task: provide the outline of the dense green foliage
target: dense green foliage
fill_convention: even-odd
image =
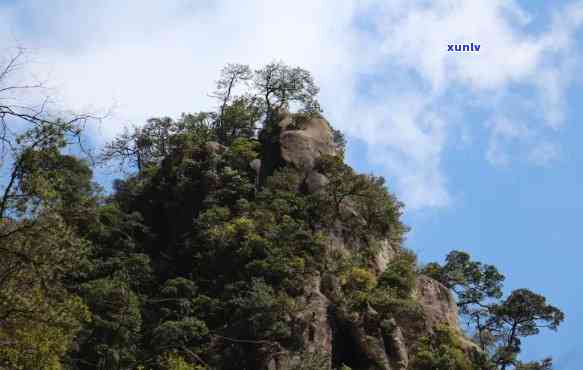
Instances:
[[[464,348],[460,342],[459,335],[453,332],[452,329],[446,326],[442,326],[437,328],[431,335],[425,336],[420,339],[417,348],[411,367],[414,370],[480,370],[486,368],[485,360],[478,355],[473,358],[466,355]]]
[[[17,368],[131,369],[256,368],[259,360],[284,349],[301,352],[304,345],[302,334],[307,323],[298,318],[297,298],[303,295],[308,280],[324,271],[341,268],[327,262],[327,232],[335,218],[342,218],[346,201],[365,218],[352,238],[362,244],[361,250],[344,260],[341,267],[352,274],[370,274],[369,257],[375,253],[374,237],[387,234],[400,241],[405,230],[399,220],[401,205],[385,191],[382,179],[355,174],[337,158],[324,159],[317,165],[333,181],[331,186],[316,195],[301,191],[302,173],[279,165],[260,187],[249,162],[265,154],[256,136],[256,123],[263,121],[264,139],[269,137],[277,113],[292,103],[301,105],[298,120],[320,111],[314,95],[318,92],[308,72],[273,63],[256,73],[243,66],[227,66],[218,83],[219,111],[188,114],[175,121],[169,118],[151,119],[144,127],[125,132],[106,147],[102,160],[115,161],[130,171],[125,178],[116,182],[112,196],[102,197],[93,184],[90,167],[73,157],[61,155],[71,128],[47,121],[31,128],[18,139],[23,149],[15,154],[14,167],[4,199],[3,277],[1,337],[10,342],[0,352],[0,363]],[[251,82],[255,90],[235,97],[236,83]],[[349,218],[345,217],[340,227],[350,231]],[[343,145],[343,136],[337,132],[336,139]]]
[[[326,186],[314,193],[304,187],[305,172],[274,160],[262,178],[249,163],[254,160],[271,161],[269,148],[278,138],[277,118],[291,106],[297,107],[290,129],[297,129],[297,123],[321,113],[316,97],[318,91],[308,71],[273,62],[257,72],[240,65],[228,65],[222,72],[214,95],[218,100],[218,111],[182,115],[179,119],[155,118],[120,135],[107,145],[102,156],[103,163],[118,164],[126,171],[109,195],[103,195],[93,182],[89,163],[63,152],[81,132],[75,121],[36,121],[16,139],[0,207],[0,369],[152,370],[261,369],[276,355],[290,351],[298,356],[297,370],[325,370],[331,359],[307,350],[305,332],[312,322],[301,314],[310,283],[320,280],[334,308],[330,315],[341,328],[362,327],[366,335],[391,336],[397,320],[413,327],[423,323],[423,312],[414,295],[418,273],[416,255],[400,247],[407,229],[400,221],[403,206],[386,188],[384,178],[359,174],[343,162],[344,138],[339,131],[333,131],[340,155],[319,157],[314,169],[327,178]],[[557,326],[563,317],[542,298],[527,291],[516,291],[505,301],[490,307],[496,319],[492,324],[506,339],[505,349],[514,355],[521,336],[537,334],[540,320]],[[431,265],[425,271],[454,289],[469,314],[486,298],[499,298],[501,276],[460,254],[447,266]],[[479,369],[460,343],[460,334],[444,327],[418,340],[412,369]],[[390,245],[396,253],[382,272],[374,261],[380,250]],[[347,357],[332,360],[336,368],[348,369],[359,361]],[[329,247],[336,238],[350,243],[351,253]],[[512,359],[518,368],[529,369],[540,364],[520,364]],[[533,311],[519,310],[527,304]]]

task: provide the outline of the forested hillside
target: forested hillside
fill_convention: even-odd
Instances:
[[[413,253],[402,246],[408,229],[401,221],[403,206],[382,177],[359,174],[344,162],[345,139],[324,117],[317,100],[318,89],[309,72],[276,62],[256,71],[241,65],[225,66],[217,83],[215,111],[185,114],[178,118],[152,118],[144,125],[129,128],[104,147],[97,163],[120,171],[111,193],[103,192],[93,176],[93,164],[82,146],[87,115],[53,120],[42,111],[23,111],[15,104],[0,102],[3,133],[3,172],[0,206],[0,369],[157,370],[236,370],[411,369],[416,370],[551,369],[551,359],[523,364],[518,358],[524,337],[538,334],[541,328],[556,329],[564,318],[560,310],[548,304],[544,297],[522,288],[503,297],[503,275],[494,267],[477,262],[461,251],[453,251],[442,265],[434,263],[421,266]]]

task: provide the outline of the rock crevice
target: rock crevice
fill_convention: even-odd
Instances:
[[[417,276],[412,297],[421,307],[423,318],[423,325],[412,325],[394,318],[389,321],[390,330],[385,330],[378,325],[373,324],[376,313],[372,309],[356,321],[345,311],[340,303],[342,294],[338,278],[330,273],[311,278],[305,289],[305,295],[301,300],[302,309],[296,319],[306,323],[303,335],[305,350],[310,353],[318,353],[328,358],[328,364],[336,370],[347,364],[353,370],[406,370],[409,365],[416,338],[432,333],[437,325],[447,325],[459,332],[457,307],[450,291],[440,283],[426,276]],[[267,167],[264,162],[253,162],[250,166],[264,177],[278,166],[291,166],[304,174],[303,187],[309,194],[321,191],[329,182],[327,177],[313,169],[316,161],[322,155],[338,155],[330,126],[324,118],[311,118],[294,125],[291,114],[286,114],[281,119],[276,137],[269,140],[268,151],[272,157]],[[328,237],[327,254],[350,254],[359,247],[353,239],[345,237],[346,231],[330,231]],[[380,245],[379,251],[374,257],[374,271],[378,277],[399,252],[400,247],[387,239],[377,241]],[[294,370],[302,360],[297,353],[285,352],[278,354],[269,361],[268,370]],[[353,217],[361,217],[355,213]]]

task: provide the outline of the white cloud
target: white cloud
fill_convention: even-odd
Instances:
[[[545,166],[558,159],[560,155],[560,151],[559,147],[555,144],[550,142],[542,142],[537,145],[531,149],[528,159],[535,164]]]
[[[546,166],[560,158],[560,147],[556,144],[541,136],[541,133],[528,126],[524,122],[518,121],[514,121],[507,117],[502,116],[498,116],[487,122],[485,126],[489,129],[490,134],[486,156],[489,163],[495,166],[504,167],[511,165],[518,158],[538,166]]]
[[[516,143],[526,139],[533,134],[531,131],[524,123],[512,121],[507,117],[496,117],[486,123],[486,127],[489,128],[490,136],[486,154],[486,158],[492,165],[499,166],[508,166],[511,162],[511,157],[516,156],[516,150],[512,151],[512,149],[516,149]]]
[[[513,122],[506,117],[498,117],[492,121],[486,123],[486,125],[491,131],[491,136],[507,139],[516,139],[524,137],[528,135],[530,131],[528,127],[523,123],[519,122]]]
[[[408,1],[402,0],[374,8],[377,31],[383,38],[380,58],[384,58],[395,74],[406,74],[421,78],[422,84],[411,83],[408,89],[424,93],[426,111],[432,112],[446,124],[444,129],[449,137],[457,130],[455,126],[472,124],[472,116],[464,113],[472,108],[477,108],[490,115],[488,127],[490,136],[486,158],[493,165],[511,165],[516,161],[525,159],[533,164],[545,165],[559,157],[557,144],[548,144],[547,128],[558,129],[565,121],[565,92],[574,75],[573,71],[578,64],[577,55],[572,51],[576,33],[583,19],[583,2],[573,2],[565,8],[557,8],[549,21],[539,25],[538,30],[532,25],[535,20],[513,0],[464,0]],[[466,44],[471,42],[481,44],[481,51],[473,53],[452,53],[447,51],[448,44]],[[421,165],[426,173],[433,173],[440,161],[429,161]],[[447,140],[436,140],[439,149],[434,152],[444,154]],[[431,182],[424,178],[424,186],[431,190]],[[441,110],[444,105],[456,107],[447,111]],[[408,116],[413,119],[416,113],[413,109]],[[414,158],[414,149],[409,149],[410,157]],[[413,125],[420,126],[421,122],[413,120]],[[400,131],[396,128],[392,134],[399,135]],[[436,205],[426,201],[420,204]],[[519,123],[529,121],[529,126]]]
[[[177,0],[164,2],[130,0],[122,3],[110,0],[80,5],[61,0],[41,10],[36,1],[27,0],[0,8],[0,41],[12,43],[14,39],[37,49],[45,62],[42,66],[56,86],[63,105],[82,110],[116,107],[116,114],[103,125],[103,133],[109,137],[127,122],[140,122],[153,115],[177,115],[183,111],[206,109],[214,103],[205,95],[211,91],[221,66],[229,62],[247,63],[257,67],[275,59],[302,66],[312,71],[321,85],[323,107],[331,122],[368,145],[369,161],[380,165],[410,208],[447,206],[452,198],[442,160],[455,132],[469,132],[458,127],[469,124],[466,108],[478,108],[492,114],[491,122],[500,116],[539,123],[528,128],[533,132],[545,126],[558,129],[564,121],[564,93],[577,62],[571,51],[575,32],[583,20],[583,2],[577,2],[557,11],[550,21],[536,34],[529,28],[536,20],[513,0],[462,0],[326,1],[316,2],[307,0],[288,2],[248,1],[244,3],[228,0],[218,2]],[[447,44],[471,42],[482,44],[480,52],[473,55],[447,53]],[[556,158],[551,149],[542,150],[531,159]],[[494,152],[504,153],[505,141],[497,137]],[[529,89],[534,101],[527,101],[516,89]],[[516,107],[532,104],[536,109],[517,111]]]
[[[516,29],[516,23],[522,24],[526,23],[525,17],[512,2],[491,0],[485,1],[440,0],[429,3],[422,1],[411,1],[415,6],[399,21],[389,14],[386,18],[394,21],[385,31],[386,37],[383,45],[386,56],[395,58],[408,67],[416,71],[430,81],[434,89],[439,90],[447,88],[450,84],[459,82],[478,89],[493,89],[513,80],[519,80],[534,71],[543,46],[522,37]],[[468,44],[472,42],[482,46],[478,53],[454,54],[447,51],[448,44]],[[387,5],[386,12],[393,13],[392,5]]]
[[[397,174],[396,181],[399,189],[406,197],[407,204],[412,207],[419,205],[434,207],[446,206],[450,201],[450,196],[446,189],[446,180],[441,170],[442,151],[444,150],[446,137],[446,124],[439,115],[431,111],[428,99],[418,95],[388,97],[384,105],[376,104],[359,106],[358,111],[362,113],[357,124],[347,130],[351,135],[365,140],[368,144],[368,161],[385,168],[389,174]]]

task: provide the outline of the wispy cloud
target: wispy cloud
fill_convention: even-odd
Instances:
[[[555,143],[547,142],[540,142],[530,150],[528,158],[530,161],[538,165],[544,166],[548,165],[560,157],[560,150],[559,146]]]
[[[122,3],[111,0],[78,5],[62,0],[40,9],[37,1],[26,0],[0,7],[0,42],[12,43],[16,40],[37,50],[46,62],[42,68],[56,85],[63,105],[82,110],[116,106],[116,115],[103,125],[103,134],[110,137],[128,122],[138,123],[153,115],[177,115],[182,112],[209,108],[214,103],[207,96],[221,66],[228,62],[247,63],[257,67],[275,59],[311,69],[321,85],[323,105],[331,122],[368,145],[369,160],[382,167],[410,208],[447,206],[453,197],[442,164],[448,146],[454,144],[456,132],[470,132],[459,128],[472,124],[467,112],[477,108],[492,116],[486,120],[493,123],[496,117],[506,117],[511,122],[529,122],[529,132],[543,143],[551,143],[539,132],[559,129],[564,121],[565,90],[579,61],[571,52],[575,33],[583,20],[583,2],[575,2],[557,11],[536,34],[529,25],[539,21],[512,0],[463,0],[327,1],[318,2],[303,0],[291,3],[258,1],[239,2],[233,1],[126,1]],[[548,163],[557,158],[558,149],[551,144],[539,147],[536,141],[524,155],[535,163]],[[456,55],[447,52],[447,44],[470,42],[482,44],[480,53]],[[504,142],[490,125],[490,135],[497,138],[498,152],[505,153]]]
[[[532,131],[522,122],[513,121],[505,117],[496,117],[486,123],[486,127],[489,129],[490,135],[487,152],[486,153],[486,158],[492,165],[501,166],[508,166],[511,162],[512,156],[516,155],[516,152],[510,154],[510,148],[516,148],[515,144],[521,140],[523,140],[532,135]]]
[[[390,107],[395,107],[394,90],[419,97],[419,103],[423,102],[424,114],[441,123],[438,130],[423,131],[434,140],[419,141],[433,143],[432,154],[438,157],[428,160],[417,155],[415,146],[409,146],[404,156],[417,165],[408,164],[396,170],[388,163],[387,168],[390,172],[399,174],[402,188],[407,189],[406,197],[415,206],[448,205],[450,191],[445,180],[437,182],[429,180],[437,178],[445,179],[440,162],[458,126],[485,123],[490,137],[485,158],[493,165],[512,165],[516,159],[538,165],[546,165],[559,158],[560,149],[552,140],[552,130],[558,130],[565,122],[565,92],[574,76],[574,68],[579,62],[572,50],[576,33],[582,22],[583,2],[574,2],[564,8],[557,8],[547,22],[535,28],[531,25],[537,20],[512,0],[459,0],[411,1],[399,0],[382,5],[372,4],[369,15],[374,21],[376,33],[382,41],[376,61],[393,80],[408,80],[405,86],[386,83],[385,103]],[[405,117],[395,115],[389,108],[382,121],[391,122],[396,118],[420,130],[426,125],[415,109],[405,109]],[[461,54],[448,52],[447,44],[480,43],[480,52]],[[388,137],[403,137],[403,129],[399,125],[389,124],[384,127]],[[472,122],[474,117],[468,111],[480,109],[486,116],[485,122]],[[416,175],[415,187],[405,184],[403,179],[409,179]],[[389,143],[392,149],[399,148],[397,143]]]

